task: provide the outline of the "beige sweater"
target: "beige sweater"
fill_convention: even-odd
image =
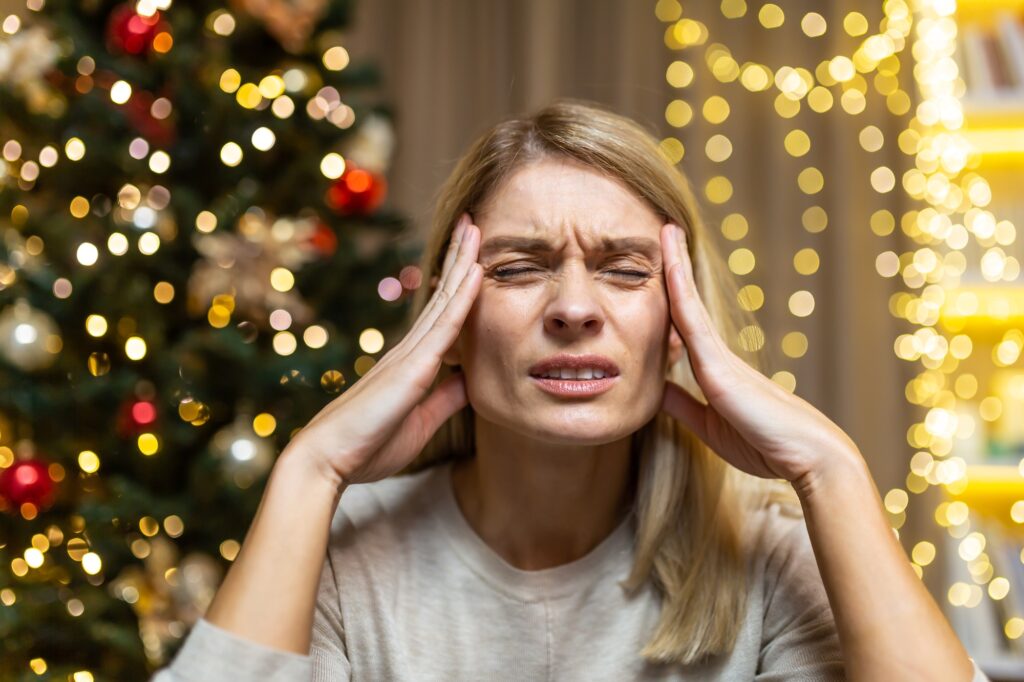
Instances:
[[[292,680],[752,680],[845,680],[837,632],[800,510],[774,504],[752,520],[748,542],[757,543],[749,565],[748,607],[732,652],[694,666],[658,665],[645,662],[638,653],[651,635],[659,614],[659,596],[649,584],[632,597],[619,585],[631,568],[634,518],[630,516],[586,556],[567,564],[536,571],[523,571],[508,564],[476,534],[461,513],[454,496],[449,462],[417,473],[347,488],[332,523],[331,539],[321,579],[310,654],[306,656],[276,650],[239,637],[200,619],[168,668],[158,671],[151,682],[214,682],[257,679],[269,682]],[[972,682],[989,682],[978,668]]]

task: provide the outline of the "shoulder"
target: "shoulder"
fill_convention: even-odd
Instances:
[[[797,500],[775,498],[750,514],[746,529],[746,547],[751,554],[750,559],[753,571],[762,581],[767,598],[779,588],[786,589],[803,586],[815,591],[822,586],[820,575],[802,508]]]

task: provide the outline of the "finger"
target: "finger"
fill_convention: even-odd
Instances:
[[[463,212],[458,228],[459,237],[453,239],[449,246],[449,251],[446,257],[445,270],[431,297],[403,340],[403,344],[413,348],[416,342],[424,335],[450,297],[451,292],[457,288],[460,280],[460,275],[464,270],[455,271],[460,262],[459,258],[466,243],[466,230],[470,224],[468,214]],[[476,260],[475,252],[472,258]]]
[[[679,421],[703,441],[707,443],[707,435],[706,418],[708,407],[693,396],[686,389],[671,381],[666,381],[662,401],[662,410]]]
[[[468,223],[468,214],[464,213],[460,215],[449,241],[449,246],[442,268],[439,283],[443,283],[452,266],[456,259],[461,241],[465,232],[465,227]]]
[[[483,269],[481,265],[474,262],[458,289],[453,295],[447,306],[424,337],[420,344],[428,357],[441,357],[455,342],[473,304],[479,289],[483,274]]]
[[[438,297],[436,305],[422,316],[422,325],[418,326],[416,333],[409,335],[410,348],[416,348],[426,336],[434,332],[440,319],[452,305],[458,301],[457,319],[449,319],[445,334],[452,331],[451,324],[457,321],[460,326],[475,297],[477,289],[474,283],[471,291],[462,289],[469,277],[478,281],[482,276],[482,267],[476,262],[478,252],[480,233],[475,225],[469,224],[466,228],[466,232],[460,252],[444,287],[438,290]],[[453,341],[458,332],[456,328],[448,343]],[[466,293],[473,294],[467,298]],[[446,345],[441,352],[447,349]]]
[[[729,371],[733,368],[728,356],[731,352],[720,336],[698,292],[693,276],[693,269],[685,243],[685,236],[682,229],[672,224],[665,224],[661,234],[665,262],[666,284],[669,292],[671,316],[687,348],[690,363],[700,379],[717,371]]]

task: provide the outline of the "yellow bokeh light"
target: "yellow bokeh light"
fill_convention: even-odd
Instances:
[[[884,141],[884,137],[881,131],[877,126],[870,125],[863,128],[859,134],[859,141],[863,149],[870,152],[875,152],[882,148]]]
[[[870,219],[870,225],[872,232],[879,236],[888,236],[894,231],[895,225],[895,218],[891,212],[885,209],[881,209],[874,212]]]
[[[672,62],[666,70],[666,80],[671,87],[680,88],[687,87],[692,83],[694,76],[694,72],[691,66],[685,62],[677,60]]]
[[[234,167],[240,164],[243,157],[243,152],[241,147],[235,142],[228,142],[221,147],[220,154],[220,160],[227,166]]]
[[[705,147],[705,152],[708,158],[715,162],[722,162],[726,160],[731,156],[733,149],[731,141],[725,136],[720,134],[716,134],[709,138]]]
[[[809,275],[814,274],[818,270],[820,263],[818,253],[812,248],[805,248],[795,253],[793,261],[794,267],[799,274],[804,275]]]
[[[777,5],[773,3],[767,3],[759,9],[758,17],[759,21],[765,28],[772,29],[783,25],[785,16],[783,10]]]
[[[870,178],[871,185],[878,193],[888,193],[894,189],[896,180],[895,175],[891,169],[885,166],[881,166],[872,171]]]
[[[276,353],[283,356],[288,356],[295,352],[297,345],[296,337],[289,331],[279,331],[274,336],[272,342],[273,347]]]
[[[796,129],[789,132],[784,139],[784,147],[789,154],[795,157],[799,157],[808,153],[811,146],[811,142],[809,136],[802,130]]]
[[[806,209],[802,215],[802,224],[805,230],[811,233],[818,233],[826,229],[828,222],[827,214],[823,208],[819,206],[813,206]]]
[[[834,97],[829,89],[820,85],[812,88],[808,94],[806,99],[809,107],[817,113],[824,113],[830,110],[834,104]]]
[[[667,106],[665,112],[665,119],[672,127],[683,127],[687,125],[691,122],[693,115],[692,107],[687,102],[677,99],[670,102]]]
[[[851,12],[845,16],[843,23],[844,29],[850,36],[857,37],[863,35],[867,32],[869,25],[865,16],[859,12]]]
[[[359,346],[365,353],[372,354],[380,352],[384,345],[384,338],[382,333],[378,330],[374,328],[367,328],[360,333],[359,340]]]
[[[154,300],[162,304],[167,304],[173,301],[175,293],[174,287],[171,283],[164,281],[160,281],[155,285],[153,290]]]
[[[734,19],[739,18],[745,15],[747,10],[747,5],[746,0],[722,0],[720,7],[723,16],[730,19]]]
[[[804,356],[808,349],[808,338],[801,332],[796,331],[785,334],[781,342],[782,352],[788,357],[796,359]]]
[[[271,286],[276,290],[282,292],[286,292],[291,290],[295,283],[295,279],[293,273],[285,267],[278,267],[273,269],[270,275]]]
[[[731,241],[737,241],[745,237],[748,232],[749,227],[746,218],[741,214],[737,213],[733,213],[728,215],[722,220],[721,229],[723,236]]]
[[[258,87],[259,92],[262,97],[268,99],[272,99],[277,97],[284,93],[285,89],[285,84],[283,79],[278,75],[268,75],[261,80]]]
[[[253,418],[253,430],[258,436],[265,437],[272,435],[276,429],[277,423],[275,418],[270,413],[262,413]]]
[[[801,317],[806,317],[812,314],[814,309],[815,303],[813,295],[810,291],[800,290],[791,295],[789,299],[789,307],[790,311],[794,316]]]
[[[809,12],[801,19],[801,29],[808,37],[818,37],[824,34],[827,29],[827,24],[825,18],[820,14],[816,12]]]
[[[84,450],[78,454],[78,463],[83,472],[90,473],[94,473],[100,468],[100,460],[97,454],[90,450]]]
[[[327,330],[323,327],[319,325],[312,325],[304,330],[303,335],[303,340],[309,348],[318,349],[325,346],[329,337]]]
[[[797,183],[800,190],[806,194],[815,194],[821,191],[824,185],[824,179],[821,171],[814,167],[809,167],[802,170],[799,174],[797,179]]]
[[[221,75],[219,83],[219,86],[224,93],[233,93],[241,86],[241,74],[236,70],[231,68],[224,71]]]
[[[101,337],[106,334],[108,327],[107,321],[102,315],[92,314],[85,319],[85,327],[88,334],[94,337]]]
[[[350,62],[350,57],[348,52],[344,47],[338,46],[334,46],[325,51],[322,60],[325,67],[331,71],[340,71],[347,67]]]
[[[830,76],[838,82],[846,82],[852,79],[856,72],[853,62],[848,57],[842,56],[837,56],[830,61],[828,69]]]
[[[707,121],[713,124],[719,124],[725,121],[729,117],[730,109],[728,102],[722,97],[717,95],[713,95],[706,100],[702,109],[702,114]]]
[[[137,446],[139,450],[143,455],[150,456],[159,451],[160,444],[159,440],[155,434],[149,432],[140,434],[137,438]]]
[[[147,350],[146,342],[141,337],[133,336],[125,341],[125,352],[129,359],[136,360],[140,360],[145,357]]]
[[[339,154],[334,151],[325,155],[321,161],[320,168],[322,174],[329,179],[338,179],[344,174],[346,167],[345,159]]]
[[[738,275],[746,275],[753,271],[756,264],[756,260],[752,250],[745,248],[740,248],[733,251],[728,258],[728,265],[731,272]]]
[[[731,181],[724,176],[714,176],[705,184],[705,195],[709,201],[715,204],[723,204],[729,200],[733,194],[733,187]]]
[[[260,106],[264,98],[263,97],[258,86],[254,83],[244,83],[235,94],[235,98],[238,104],[244,108],[249,109],[255,109]]]
[[[670,163],[675,164],[682,160],[684,156],[685,150],[681,141],[676,138],[669,137],[662,140],[659,144],[659,150]]]
[[[83,556],[81,562],[84,571],[89,574],[92,575],[98,574],[102,567],[102,561],[100,556],[94,552],[89,551]]]
[[[744,310],[751,311],[759,310],[764,305],[764,292],[758,285],[750,284],[742,287],[737,293],[737,299],[739,304]]]

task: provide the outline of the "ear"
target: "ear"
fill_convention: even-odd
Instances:
[[[669,341],[669,365],[672,366],[682,359],[683,352],[683,342],[679,333],[674,324],[670,324]]]

